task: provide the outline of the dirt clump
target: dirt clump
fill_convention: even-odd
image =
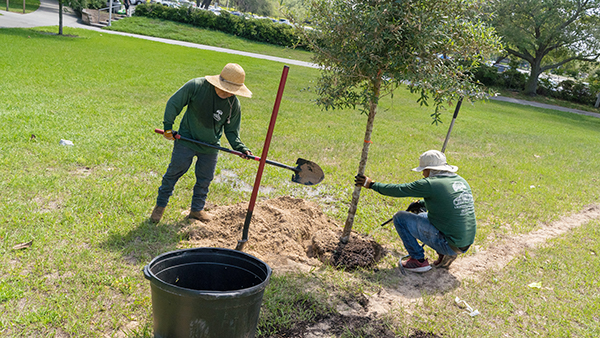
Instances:
[[[306,200],[284,196],[257,202],[254,209],[249,229],[249,238],[244,247],[244,251],[264,261],[274,268],[284,269],[288,268],[297,269],[300,265],[309,266],[319,265],[323,262],[339,267],[353,269],[357,267],[372,267],[383,255],[383,248],[373,240],[353,233],[348,245],[340,245],[339,240],[341,232],[332,219],[328,218],[317,204]],[[183,225],[181,232],[187,240],[186,246],[234,248],[241,238],[248,207],[248,203],[241,203],[229,206],[217,206],[207,207],[206,211],[212,216],[212,220],[208,222],[192,221]]]
[[[325,229],[320,231],[313,237],[312,244],[309,249],[309,254],[318,258],[322,261],[336,267],[342,267],[350,270],[358,268],[372,268],[385,254],[383,247],[371,238],[363,235],[355,234],[351,234],[350,240],[345,244],[339,241],[342,232]]]

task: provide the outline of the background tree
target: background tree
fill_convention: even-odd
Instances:
[[[260,15],[267,16],[272,15],[273,9],[272,3],[266,0],[232,0],[236,8],[242,12],[248,12]]]
[[[506,50],[509,54],[527,61],[530,65],[530,75],[525,88],[525,93],[535,96],[539,75],[544,71],[556,68],[574,60],[590,61],[597,60],[600,56],[600,0],[494,0],[490,5],[494,13],[493,24],[506,45]]]
[[[412,92],[420,94],[418,100],[422,105],[432,100],[436,109],[432,116],[435,122],[439,121],[442,104],[456,102],[462,97],[470,101],[484,96],[481,88],[472,82],[468,70],[490,53],[498,53],[500,42],[493,29],[485,25],[482,2],[473,0],[311,0],[306,18],[294,18],[295,22],[309,22],[314,29],[298,29],[306,36],[306,42],[314,52],[313,61],[323,69],[316,88],[318,96],[317,103],[325,109],[360,107],[367,116],[367,122],[358,174],[363,174],[366,168],[373,124],[379,100],[401,86],[407,86]],[[341,239],[342,243],[348,241],[353,224],[361,188],[355,187]]]

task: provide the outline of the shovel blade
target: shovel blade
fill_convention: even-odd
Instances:
[[[300,158],[298,158],[296,163],[297,165],[295,173],[292,177],[292,182],[299,183],[305,185],[315,185],[321,182],[324,178],[324,174],[322,170],[316,163]]]

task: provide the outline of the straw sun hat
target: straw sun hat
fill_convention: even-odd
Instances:
[[[415,171],[420,172],[426,169],[454,172],[458,170],[458,166],[449,165],[446,160],[444,153],[436,150],[429,150],[422,154],[419,158],[419,166],[411,170]]]
[[[223,69],[219,75],[209,76],[205,76],[205,79],[214,86],[222,90],[232,94],[250,98],[252,96],[252,92],[244,85],[245,73],[243,69],[240,65],[233,63],[228,63]]]

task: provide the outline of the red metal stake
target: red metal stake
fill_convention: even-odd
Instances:
[[[243,229],[242,239],[238,241],[235,250],[241,251],[248,239],[248,232],[255,204],[259,189],[263,171],[266,161],[269,148],[278,112],[289,69],[289,66],[284,66],[283,72],[281,78],[278,91],[275,102],[266,138],[264,144],[260,162],[248,208]]]

